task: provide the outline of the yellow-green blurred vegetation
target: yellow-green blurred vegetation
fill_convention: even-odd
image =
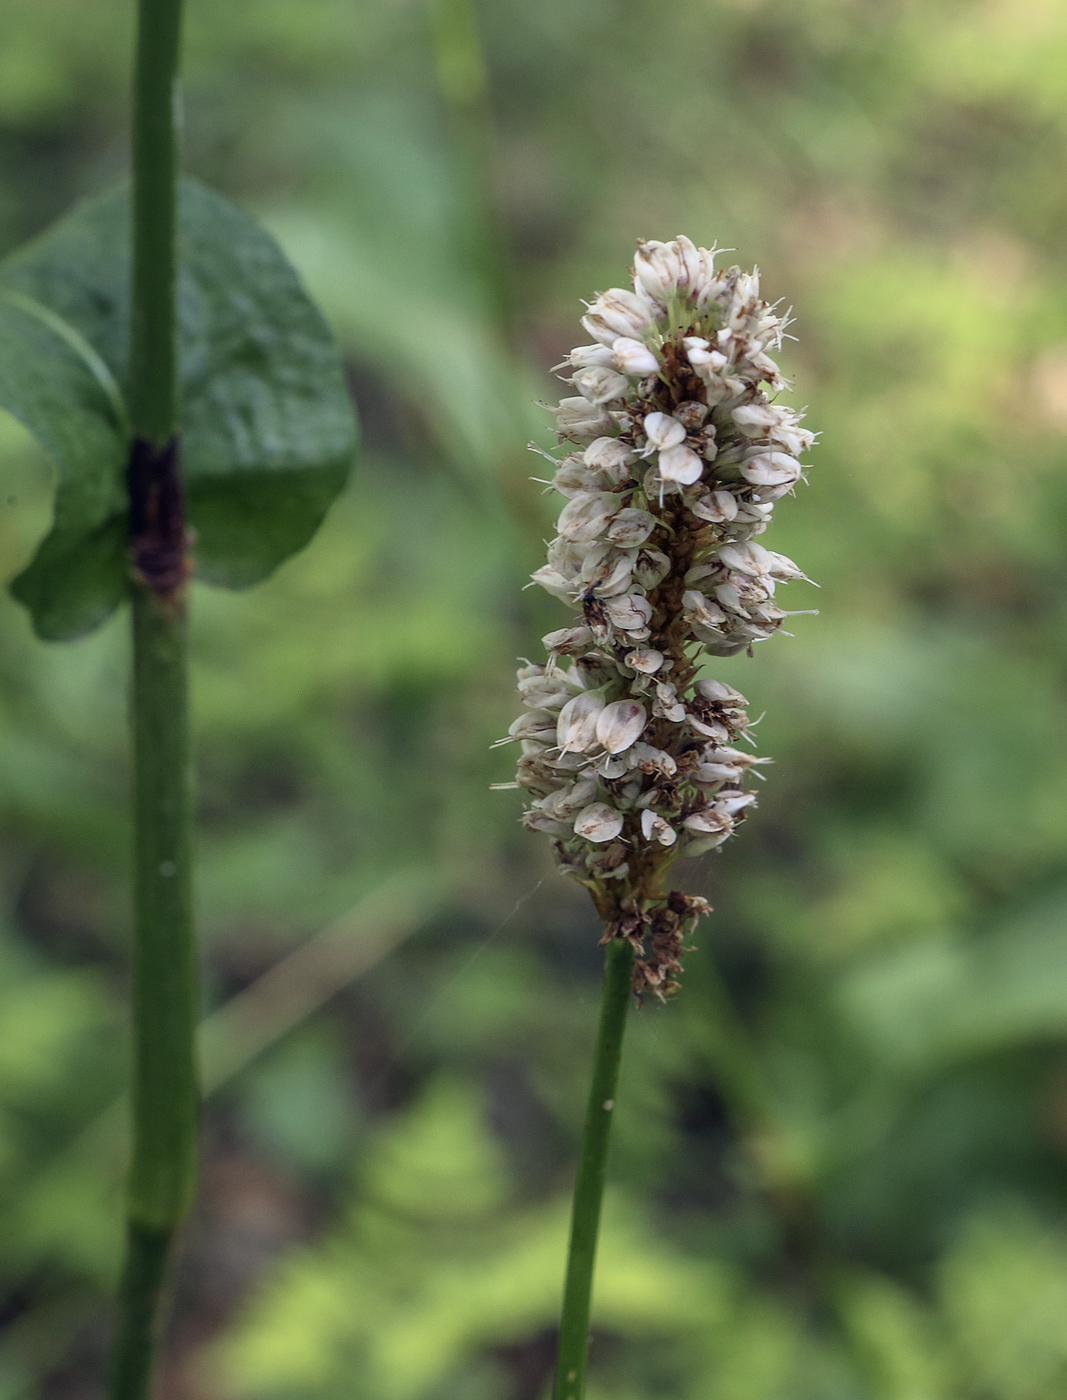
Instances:
[[[250,594],[195,590],[195,684],[208,1071],[203,1186],[179,1279],[164,1381],[166,1400],[542,1400],[547,1393],[566,1216],[598,990],[597,928],[583,893],[552,873],[547,842],[518,828],[516,795],[487,790],[510,776],[513,752],[488,748],[513,718],[512,667],[564,618],[552,600],[521,591],[554,517],[526,440],[548,443],[549,368],[578,339],[579,298],[621,282],[637,237],[718,239],[797,314],[787,362],[820,440],[798,498],[782,502],[768,539],[823,585],[789,597],[822,613],[719,671],[765,712],[759,743],[774,759],[756,816],[726,851],[680,876],[715,902],[677,1001],[636,1014],[626,1051],[597,1299],[590,1400],[1059,1400],[1067,1391],[1067,10],[1050,0],[484,0],[188,0],[186,167],[265,219],[300,269],[344,342],[366,442],[350,488],[311,547]],[[69,646],[43,645],[11,600],[0,603],[0,1400],[85,1400],[99,1394],[119,1231],[128,913],[124,621]],[[0,0],[0,240],[10,248],[124,169],[131,6],[126,0]],[[50,471],[18,427],[0,423],[0,546],[6,578],[24,564],[49,522]]]

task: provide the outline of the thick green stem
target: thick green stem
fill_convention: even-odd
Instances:
[[[186,627],[181,605],[159,599],[150,588],[136,586],[133,593],[134,687],[135,944],[133,981],[135,1058],[133,1094],[134,1136],[128,1200],[131,1223],[152,1229],[174,1229],[183,1218],[191,1196],[195,1171],[197,1092],[193,1042],[198,1013],[197,971],[191,912],[190,791]]]
[[[177,332],[176,321],[178,137],[177,112],[181,0],[139,0],[133,143],[133,195],[130,393],[133,436],[129,467],[133,667],[132,712],[134,782],[133,1145],[127,1195],[127,1247],[112,1368],[111,1400],[144,1400],[151,1392],[156,1343],[162,1326],[164,1292],[175,1235],[187,1211],[195,1183],[198,1096],[194,1052],[198,985],[191,905],[191,795],[187,681],[187,628],[184,603],[186,536],[178,444]]]
[[[561,1323],[554,1400],[580,1400],[584,1394],[589,1335],[591,1296],[608,1149],[626,1016],[631,996],[631,978],[634,950],[623,938],[608,942],[600,1016],[590,1090],[574,1197]]]
[[[190,866],[190,788],[186,624],[180,598],[161,599],[153,589],[137,581],[132,590],[134,653],[133,697],[135,865],[135,930],[133,968],[134,1067],[133,1072],[133,1146],[127,1194],[128,1242],[113,1363],[111,1400],[143,1400],[149,1393],[171,1247],[192,1195],[196,1173],[197,1095],[194,1040],[198,1009],[197,970],[191,911]]]
[[[159,448],[171,438],[177,426],[177,368],[176,305],[179,64],[182,0],[139,0],[134,102],[133,151],[133,246],[130,370],[131,415],[134,433]]]

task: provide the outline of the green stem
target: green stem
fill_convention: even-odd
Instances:
[[[468,217],[466,236],[471,262],[484,279],[505,337],[511,335],[514,309],[507,238],[494,185],[495,130],[489,91],[489,77],[474,0],[429,0],[429,14],[437,80],[447,117],[458,185],[463,194],[461,205]]]
[[[634,950],[626,940],[616,938],[608,943],[598,1032],[574,1198],[561,1323],[554,1400],[580,1400],[584,1394],[589,1335],[591,1297],[608,1147],[626,1016],[631,996],[631,978]]]
[[[133,153],[133,255],[131,325],[131,414],[134,433],[158,447],[169,440],[177,426],[177,355],[176,316],[178,137],[178,83],[182,0],[139,0],[134,102]]]
[[[138,1400],[148,1392],[160,1323],[159,1298],[163,1288],[168,1260],[171,1234],[143,1229],[130,1225],[128,1232],[126,1261],[120,1292],[120,1330],[116,1343],[110,1400]]]
[[[112,1368],[111,1400],[143,1400],[151,1393],[156,1344],[162,1325],[164,1291],[176,1233],[189,1207],[196,1175],[197,1093],[194,1041],[198,1007],[198,983],[191,906],[191,796],[188,703],[187,627],[184,602],[186,534],[178,448],[177,326],[176,316],[178,156],[177,109],[181,0],[139,0],[133,143],[133,194],[130,395],[133,438],[129,465],[133,682],[132,687],[134,862],[133,1033],[133,1142],[127,1194],[127,1247]]]

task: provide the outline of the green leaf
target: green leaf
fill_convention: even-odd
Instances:
[[[0,293],[0,403],[31,431],[57,466],[62,486],[57,494],[53,527],[33,561],[12,586],[13,593],[32,610],[36,630],[44,637],[72,636],[92,629],[106,618],[122,598],[125,586],[124,539],[126,433],[123,419],[115,412],[114,383],[105,388],[96,354],[44,308],[25,297]]]
[[[311,538],[346,478],[355,445],[355,421],[338,351],[327,327],[272,237],[226,199],[188,179],[181,189],[179,315],[183,466],[190,522],[196,534],[196,572],[210,582],[238,588],[258,582]],[[53,459],[59,472],[54,528],[11,590],[31,611],[38,634],[54,639],[76,636],[96,626],[122,598],[126,580],[124,471],[129,304],[129,192],[123,187],[82,205],[0,266],[0,402],[27,425]]]

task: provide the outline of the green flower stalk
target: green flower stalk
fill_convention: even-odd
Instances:
[[[595,343],[573,349],[562,366],[577,392],[553,409],[565,455],[553,461],[552,486],[566,498],[545,565],[532,578],[575,611],[571,623],[545,636],[548,662],[522,665],[517,680],[524,711],[508,732],[522,746],[515,785],[528,795],[524,824],[551,836],[561,869],[587,886],[603,924],[608,956],[604,1003],[576,1193],[556,1390],[557,1400],[578,1400],[583,1393],[592,1267],[623,1022],[630,992],[663,998],[677,990],[684,944],[708,903],[665,886],[668,869],[679,855],[698,856],[720,848],[757,802],[749,780],[766,760],[736,746],[752,739],[746,698],[704,669],[706,659],[744,652],[776,633],[790,614],[775,601],[777,584],[806,578],[795,563],[755,541],[767,528],[775,504],[803,478],[800,457],[814,442],[797,411],[775,400],[787,386],[773,358],[788,323],[760,298],[758,273],[714,269],[714,252],[683,238],[638,245],[631,290],[611,289],[589,305],[582,324]]]

